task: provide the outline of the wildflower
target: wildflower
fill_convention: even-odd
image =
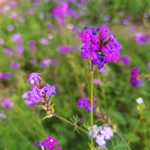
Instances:
[[[42,80],[41,75],[38,73],[34,72],[30,74],[29,73],[28,80],[31,84],[38,83],[39,80]]]
[[[104,17],[104,21],[109,21],[110,19],[110,15],[105,15]]]
[[[102,85],[103,83],[98,79],[94,79],[93,82],[95,85]]]
[[[141,85],[143,85],[144,82],[143,81],[138,79],[138,76],[139,72],[138,74],[139,68],[138,67],[134,67],[134,69],[133,67],[130,73],[130,82],[133,87],[136,88]]]
[[[111,139],[114,135],[112,130],[111,127],[107,126],[101,126],[93,125],[92,127],[88,127],[89,136],[91,137],[92,136],[95,140],[96,143],[100,146],[106,146],[107,142],[106,144],[106,141]]]
[[[4,113],[0,113],[0,118],[2,119],[6,119],[7,117]]]
[[[12,108],[14,104],[15,103],[11,102],[9,98],[6,98],[2,101],[1,106],[7,108]]]
[[[14,53],[13,52],[11,49],[5,48],[4,47],[3,52],[9,56],[10,56]]]
[[[147,65],[148,69],[149,71],[150,69],[150,61]]]
[[[47,38],[41,38],[40,40],[41,44],[45,45],[49,45],[47,44],[49,43]]]
[[[41,66],[45,67],[49,66],[52,61],[50,58],[48,58],[44,59],[41,63],[40,62]]]
[[[4,72],[3,78],[6,79],[10,78],[12,74],[8,72],[6,72],[5,74]]]
[[[35,51],[36,49],[35,43],[36,44],[34,40],[30,40],[29,43],[29,50],[31,51]]]
[[[48,149],[54,149],[55,147],[56,149],[57,150],[62,150],[60,147],[58,148],[56,148],[56,145],[58,144],[58,142],[54,137],[50,136],[47,137],[47,138],[42,141],[35,142],[34,145],[35,146],[41,146]]]
[[[10,64],[10,68],[15,69],[19,69],[20,67],[20,65],[16,62],[15,61]]]
[[[66,46],[68,45],[64,46],[58,46],[58,51],[63,53],[71,51],[74,51],[74,48],[70,46]]]
[[[124,65],[128,65],[130,62],[130,58],[127,56],[120,56],[120,60]]]
[[[108,28],[104,26],[100,26],[102,27],[96,28],[98,29],[90,28],[85,27],[83,32],[81,32],[79,37],[81,38],[83,43],[84,43],[83,47],[81,49],[81,57],[86,58],[90,58],[91,60],[92,65],[97,65],[99,69],[103,67],[105,63],[108,63],[112,61],[114,62],[118,61],[118,60],[120,56],[120,51],[122,48],[122,47],[118,42],[117,40]]]
[[[1,71],[0,74],[0,79],[2,79],[4,75]]]
[[[14,30],[14,26],[10,25],[7,27],[8,32],[9,31],[10,32]]]
[[[56,94],[56,87],[55,86],[51,86],[48,84],[47,83],[44,87],[44,91],[45,91],[47,97],[51,97],[49,96],[54,95]]]
[[[140,97],[136,99],[136,102],[139,104],[143,104],[144,102],[142,97]]]
[[[4,39],[0,38],[0,45],[4,44]]]
[[[136,32],[135,37],[136,42],[137,42],[141,45],[143,45],[147,42],[149,41],[149,37],[146,35],[141,33],[137,33]]]
[[[89,114],[90,110],[91,112],[90,108],[91,110],[90,106],[91,108],[90,103],[90,102],[88,98],[84,98],[82,97],[78,100],[77,104],[79,108],[85,108]],[[93,112],[95,110],[96,106],[97,105],[93,104]],[[95,100],[93,97],[93,102]]]
[[[17,43],[21,38],[22,34],[21,36],[21,33],[16,33],[11,37],[13,38],[11,38],[13,42]]]

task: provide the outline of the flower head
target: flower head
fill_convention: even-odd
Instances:
[[[38,83],[39,80],[42,80],[41,75],[38,73],[34,72],[30,74],[29,73],[28,80],[31,84]]]
[[[144,45],[145,43],[149,41],[149,39],[148,35],[146,35],[142,33],[137,33],[136,32],[135,37],[136,42],[140,44],[140,45]]]
[[[11,102],[9,98],[6,98],[2,101],[1,106],[7,108],[12,108],[14,104],[15,103]]]

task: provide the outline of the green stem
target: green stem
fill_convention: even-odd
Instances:
[[[93,125],[93,70],[91,70],[90,75],[91,75],[90,84],[90,111],[91,109],[90,114],[90,124],[91,128]],[[91,150],[95,149],[94,148],[94,145],[93,138],[91,135]]]
[[[121,139],[124,143],[128,149],[129,150],[131,150],[128,144],[119,132],[116,132],[116,133]]]
[[[88,132],[82,128],[68,120],[54,113],[53,112],[53,116],[54,116],[67,123],[71,125],[72,126],[76,127],[77,128],[83,132],[87,134],[88,134]]]

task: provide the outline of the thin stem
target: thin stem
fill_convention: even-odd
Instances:
[[[67,123],[71,125],[72,126],[76,127],[77,128],[83,132],[87,134],[88,134],[88,132],[82,128],[68,120],[54,113],[53,112],[53,116],[54,116]]]
[[[90,75],[91,75],[90,84],[90,125],[92,128],[93,124],[93,70],[91,70]],[[91,150],[93,150],[94,146],[93,138],[91,135]]]
[[[129,149],[127,150],[131,150],[128,144],[119,132],[116,132],[116,133],[121,139],[127,147]]]

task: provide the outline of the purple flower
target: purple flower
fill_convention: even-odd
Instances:
[[[20,66],[17,62],[13,62],[10,64],[10,68],[15,69],[19,69],[20,67]]]
[[[109,21],[110,19],[110,15],[105,15],[104,17],[104,21]]]
[[[29,50],[31,51],[35,51],[36,49],[35,43],[36,44],[34,40],[30,40],[29,43]]]
[[[134,67],[134,69],[133,67],[130,73],[130,82],[133,87],[136,88],[139,86],[144,84],[144,82],[143,81],[138,79],[138,77],[139,71],[138,73],[139,69],[138,67]]]
[[[120,60],[124,65],[128,65],[130,62],[130,58],[127,56],[120,56]]]
[[[33,59],[29,62],[34,65],[37,64],[37,60],[35,59]]]
[[[23,53],[24,49],[21,45],[18,45],[16,48],[16,54],[19,56]]]
[[[34,5],[40,5],[41,4],[41,0],[35,0],[33,1]]]
[[[150,69],[150,61],[147,65],[148,69],[149,71]]]
[[[44,87],[44,91],[45,91],[47,97],[49,97],[56,94],[57,90],[56,92],[56,87],[54,86],[52,86],[48,84],[47,83]]]
[[[95,85],[102,85],[103,83],[98,79],[94,79],[93,82]]]
[[[48,58],[44,59],[41,63],[40,62],[41,66],[45,67],[49,66],[52,61],[50,58]]]
[[[83,40],[82,41],[84,44],[81,49],[81,57],[86,58],[90,58],[92,63],[92,65],[97,65],[99,69],[103,67],[105,63],[108,63],[112,61],[114,62],[118,61],[118,60],[120,56],[120,51],[122,48],[122,47],[114,36],[108,28],[104,26],[100,26],[102,27],[96,28],[98,29],[90,28],[85,27],[83,32],[81,32],[79,37]]]
[[[2,101],[1,106],[7,108],[12,108],[14,104],[15,103],[11,102],[9,98],[6,98]]]
[[[35,9],[34,8],[30,8],[27,10],[27,14],[29,14],[33,15],[35,13]]]
[[[28,80],[31,84],[38,83],[39,80],[42,80],[41,75],[39,73],[33,72],[34,73],[30,73],[28,77]]]
[[[10,17],[10,18],[15,19],[17,18],[17,13],[15,12],[11,12]]]
[[[79,108],[85,108],[89,114],[90,110],[90,102],[88,98],[84,98],[82,97],[78,100],[77,104]],[[93,104],[93,110],[97,107],[95,106],[97,105]]]
[[[63,53],[71,51],[74,51],[74,47],[69,46],[65,45],[67,46],[58,46],[58,51]]]
[[[58,59],[57,61],[56,59],[52,61],[53,66],[54,65],[58,65]]]
[[[4,39],[0,38],[0,45],[4,44]]]
[[[53,28],[52,27],[52,24],[50,23],[46,23],[46,27],[49,29]]]
[[[41,44],[45,45],[49,45],[47,44],[49,43],[47,38],[41,38],[40,40]]]
[[[4,74],[3,78],[6,79],[7,79],[11,77],[11,73],[7,72],[5,73]]]
[[[22,35],[20,34],[22,33],[15,33],[12,37],[12,41],[16,43],[20,40]]]
[[[10,25],[7,27],[8,32],[9,31],[10,32],[14,30],[14,26]]]
[[[54,137],[50,136],[47,137],[47,138],[42,141],[35,142],[34,145],[35,146],[43,146],[45,148],[52,149],[56,148],[56,146],[58,143],[58,142]],[[59,148],[57,148],[57,150],[61,150],[60,146]]]
[[[10,1],[9,6],[10,8],[14,8],[17,4],[15,0],[11,2]]]
[[[136,43],[137,41],[140,45],[144,45],[147,41],[148,43],[149,39],[148,35],[145,35],[141,33],[136,33],[135,36]]]
[[[2,79],[4,75],[1,71],[0,74],[0,79]]]
[[[11,49],[5,48],[4,47],[3,52],[9,56],[10,56],[14,53],[13,52]]]

